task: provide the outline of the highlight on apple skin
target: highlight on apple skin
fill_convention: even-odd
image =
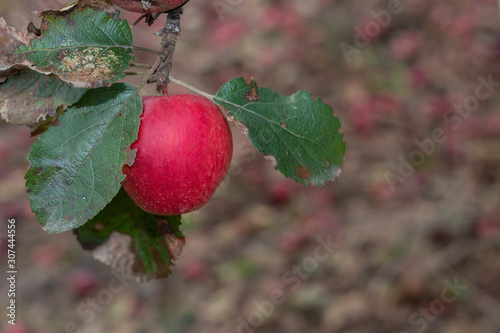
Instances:
[[[200,208],[208,202],[226,175],[230,165],[233,149],[232,135],[227,122],[216,104],[204,97],[198,95],[182,94],[169,96],[153,96],[143,97],[143,112],[137,140],[131,146],[132,150],[137,149],[135,160],[132,166],[124,165],[122,170],[126,177],[122,185],[134,202],[145,211],[158,215],[175,215],[187,213]]]
[[[185,4],[188,0],[153,0],[149,9],[145,9],[142,4],[140,0],[112,0],[116,5],[126,10],[134,12],[143,13],[158,13],[170,11],[178,8]]]

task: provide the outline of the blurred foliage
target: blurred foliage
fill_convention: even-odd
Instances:
[[[221,18],[213,5],[219,1],[189,1],[182,22],[183,31],[174,58],[174,76],[214,94],[222,83],[242,75],[287,96],[303,88],[333,107],[341,121],[348,152],[341,177],[324,188],[304,188],[284,178],[235,131],[235,155],[229,175],[208,206],[186,217],[182,228],[189,240],[170,278],[142,285],[129,282],[89,323],[75,309],[107,288],[114,276],[80,250],[73,234],[45,235],[29,212],[23,179],[30,140],[27,129],[0,124],[1,189],[0,198],[2,221],[13,215],[19,220],[19,311],[23,325],[32,332],[60,332],[68,321],[75,321],[87,332],[234,332],[271,297],[273,290],[283,290],[286,300],[263,319],[256,332],[412,332],[423,330],[442,333],[499,332],[500,272],[500,200],[500,127],[498,86],[492,86],[491,96],[474,105],[473,98],[482,78],[500,82],[500,39],[497,1],[400,1],[404,10],[391,16],[390,24],[372,32],[371,41],[347,62],[339,45],[344,42],[355,46],[356,31],[373,26],[374,13],[388,9],[387,1],[273,0],[243,1],[240,6],[228,5]],[[293,283],[284,281],[283,276],[295,266],[307,268],[318,246],[317,237],[338,236],[341,246],[319,264],[304,279],[290,272]],[[21,0],[0,2],[0,15],[19,28],[32,19],[28,11],[44,9],[43,2]],[[433,321],[409,322],[412,314],[439,302],[443,288],[457,279],[468,289],[443,308],[433,309]],[[138,45],[156,48],[160,40],[152,34],[161,28],[162,21],[151,27],[139,23],[134,32]],[[136,57],[141,63],[152,63],[154,56],[141,54]],[[445,140],[429,142],[438,128]],[[403,180],[388,184],[387,175],[399,175]],[[137,14],[121,13],[129,22],[137,19]],[[185,92],[183,88],[171,85],[170,94]],[[470,113],[454,106],[469,102]],[[142,78],[126,78],[134,85]],[[155,93],[151,86],[144,93]]]

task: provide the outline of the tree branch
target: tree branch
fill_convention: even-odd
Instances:
[[[166,86],[170,81],[169,76],[173,67],[172,62],[177,40],[180,35],[181,30],[180,25],[180,19],[182,12],[182,8],[181,8],[168,13],[166,22],[163,31],[162,47],[160,57],[161,62],[157,70],[148,81],[148,83],[156,82],[157,86],[161,88],[166,94]]]

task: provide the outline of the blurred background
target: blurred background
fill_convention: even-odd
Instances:
[[[26,156],[33,141],[27,129],[0,123],[0,224],[13,217],[17,219],[17,327],[5,327],[5,332],[175,333],[180,332],[400,333],[425,332],[454,333],[500,333],[500,41],[498,4],[493,0],[396,1],[272,0],[192,0],[186,5],[181,24],[183,29],[174,58],[174,76],[212,94],[234,76],[255,77],[258,84],[287,95],[306,89],[332,106],[341,122],[347,149],[343,173],[335,182],[320,188],[302,187],[273,169],[232,126],[236,147],[231,170],[211,202],[199,211],[185,216],[183,227],[188,242],[170,278],[142,284],[126,281],[109,286],[117,281],[110,269],[96,261],[80,247],[72,233],[46,235],[30,211],[23,180],[27,167]],[[63,0],[4,0],[0,2],[0,13],[10,25],[22,30],[37,17],[29,11],[62,8]],[[158,49],[160,39],[152,34],[163,26],[163,20],[148,28],[142,21],[134,30],[136,45]],[[138,53],[137,62],[153,64],[154,57]],[[188,92],[171,83],[170,94]],[[7,281],[0,281],[3,309]],[[122,12],[131,23],[139,15]],[[1,261],[4,268],[6,248],[1,248]],[[146,88],[143,94],[154,94],[154,88]],[[136,85],[142,78],[126,79]]]

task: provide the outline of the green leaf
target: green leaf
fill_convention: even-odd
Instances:
[[[171,273],[170,266],[180,253],[184,244],[184,236],[179,229],[181,220],[180,216],[161,217],[145,212],[138,207],[122,188],[114,199],[96,216],[83,226],[76,229],[76,234],[81,245],[86,249],[91,250],[93,255],[98,259],[120,271],[129,271],[140,280],[165,277]],[[125,250],[116,251],[117,239],[128,240],[132,245]],[[123,258],[134,258],[127,260]]]
[[[31,68],[45,74],[54,74],[62,80],[80,88],[94,88],[108,85],[124,77],[123,70],[129,68],[130,62],[134,59],[131,55],[133,48],[132,34],[127,21],[112,17],[101,11],[87,8],[82,11],[75,9],[63,17],[49,11],[44,18],[44,23],[48,26],[41,36],[33,39],[29,47],[23,44],[13,53],[18,63],[29,61],[32,65]]]
[[[51,233],[63,232],[81,226],[106,206],[117,193],[124,176],[121,172],[121,168],[126,158],[126,148],[136,140],[142,111],[142,101],[135,88],[127,84],[117,83],[110,87],[89,90],[78,102],[59,117],[60,125],[56,127],[51,127],[43,133],[32,147],[28,157],[31,164],[26,175],[26,184],[32,209],[38,221]]]
[[[267,88],[259,88],[253,81],[249,84],[241,77],[232,80],[221,87],[214,100],[228,109],[240,128],[249,138],[258,151],[277,164],[276,168],[285,175],[304,185],[322,185],[335,179],[340,173],[345,153],[345,143],[339,131],[340,127],[340,122],[334,115],[331,107],[322,103],[321,99],[313,100],[310,93],[306,91],[300,91],[289,97],[280,95]]]
[[[8,79],[0,85],[0,113],[3,119],[15,125],[20,125],[33,126],[49,117],[55,117],[58,107],[71,105],[78,101],[88,89],[79,89],[57,79],[32,71],[23,71],[18,74]]]

